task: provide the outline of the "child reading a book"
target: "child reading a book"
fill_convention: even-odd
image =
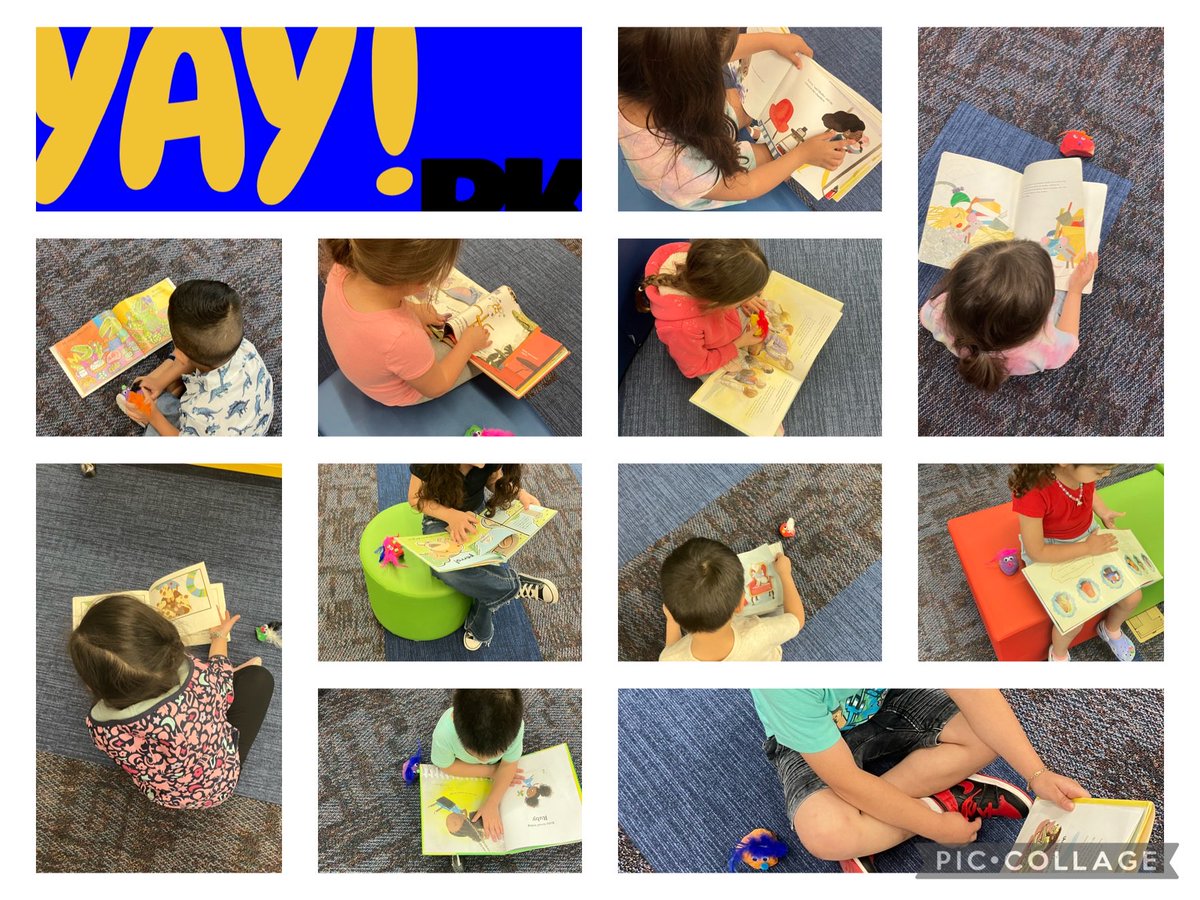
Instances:
[[[487,509],[489,515],[518,501],[526,508],[541,505],[539,500],[521,487],[522,468],[520,464],[411,464],[408,497],[409,505],[423,514],[422,531],[427,534],[449,531],[452,541],[459,544],[479,527],[478,514]],[[434,571],[435,576],[472,600],[464,625],[463,643],[466,650],[475,651],[489,644],[494,636],[493,613],[514,599],[531,600],[553,603],[559,600],[558,588],[548,579],[518,573],[508,562],[444,572]]]
[[[227,283],[211,280],[192,280],[181,283],[171,296],[167,312],[173,347],[171,355],[151,373],[135,380],[134,385],[150,403],[148,416],[118,394],[117,404],[132,420],[146,426],[145,435],[178,436],[266,435],[273,416],[273,380],[254,344],[245,338],[241,298]]]
[[[766,145],[738,139],[740,130],[756,125],[745,110],[728,64],[760,52],[776,52],[799,68],[813,52],[799,35],[770,32],[741,34],[734,28],[620,28],[618,42],[618,138],[623,155],[636,181],[665,202],[679,209],[712,209],[762,196],[789,178],[796,169],[806,164],[834,170],[843,163],[846,143],[831,130],[811,137],[774,160]]]
[[[453,348],[433,338],[428,327],[447,321],[423,298],[450,274],[462,242],[458,240],[414,239],[324,239],[320,241],[320,273],[326,284],[321,317],[328,345],[345,377],[368,397],[388,406],[411,406],[441,396],[477,374],[468,364],[471,355],[491,345],[487,330],[476,324],[463,330]]]
[[[1074,799],[1090,796],[1075,780],[1050,770],[1038,755],[1007,701],[998,690],[860,689],[759,689],[750,691],[766,737],[763,749],[782,783],[788,816],[801,843],[815,857],[840,862],[844,872],[877,871],[871,856],[917,835],[952,846],[975,841],[983,817],[1025,818],[1033,802],[1025,790],[977,771],[1002,756],[1026,781],[1029,791],[1070,811]],[[864,770],[868,763],[903,757],[880,777]]]
[[[1125,514],[1109,508],[1095,492],[1095,482],[1111,473],[1113,464],[1015,464],[1009,480],[1014,512],[1018,515],[1022,556],[1026,564],[1037,562],[1059,563],[1114,551],[1118,546],[1112,534],[1097,534],[1094,517],[1099,517],[1106,529],[1112,529],[1116,520]],[[1142,599],[1142,591],[1138,590],[1109,608],[1097,626],[1096,635],[1108,645],[1119,661],[1134,661],[1136,649],[1121,626]],[[1083,627],[1083,623],[1065,634],[1052,627],[1049,661],[1069,661],[1069,646]]]
[[[70,637],[68,648],[74,667],[96,700],[86,721],[96,746],[130,775],[137,788],[151,801],[173,809],[205,808],[222,803],[233,793],[240,771],[265,716],[274,686],[273,678],[256,657],[235,668],[228,658],[229,634],[240,616],[225,613],[219,626],[210,632],[211,641],[207,661],[187,655],[178,630],[165,616],[133,597],[115,594],[92,605]]]
[[[640,289],[645,299],[641,307],[654,315],[656,332],[682,373],[689,378],[711,374],[736,358],[741,350],[764,342],[751,327],[751,317],[764,307],[759,295],[772,273],[764,253],[756,241],[744,239],[703,239],[694,241],[670,243],[658,248],[647,262]]]
[[[1009,376],[1033,374],[1065,365],[1078,349],[1081,293],[1091,280],[1098,265],[1098,255],[1092,252],[1071,272],[1067,292],[1056,292],[1053,265],[1045,249],[1033,240],[1016,240],[987,243],[974,247],[958,259],[920,310],[920,323],[958,357],[958,371],[967,382],[987,392],[994,392]]]
[[[678,546],[664,562],[660,573],[666,621],[665,645],[659,661],[778,661],[782,659],[782,644],[795,637],[804,626],[805,614],[803,603],[792,578],[790,561],[782,552],[775,556],[774,565],[782,584],[784,613],[770,616],[737,615],[744,597],[744,566],[735,553],[723,543],[705,538],[693,538]]]
[[[471,817],[471,821],[479,822],[488,840],[498,840],[504,836],[499,811],[501,798],[510,786],[523,783],[523,772],[516,764],[522,755],[524,731],[522,694],[518,689],[458,689],[453,692],[452,705],[438,720],[432,736],[430,762],[450,776],[491,778],[493,786],[487,798]]]

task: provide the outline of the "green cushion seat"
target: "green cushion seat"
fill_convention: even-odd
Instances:
[[[1163,472],[1156,469],[1098,489],[1097,493],[1112,510],[1127,514],[1114,522],[1115,527],[1132,531],[1165,578],[1164,546],[1165,542],[1164,511],[1165,489]],[[1163,602],[1165,580],[1142,589],[1143,597],[1131,615],[1136,615]]]
[[[384,628],[397,636],[412,640],[434,640],[452,634],[463,625],[471,604],[470,599],[435,577],[427,565],[411,554],[406,554],[403,567],[379,564],[377,551],[386,536],[420,536],[422,516],[406,502],[383,509],[367,525],[360,540],[359,555],[373,613]]]

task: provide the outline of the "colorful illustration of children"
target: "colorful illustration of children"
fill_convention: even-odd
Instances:
[[[844,145],[847,154],[861,154],[869,140],[865,133],[866,124],[860,117],[848,111],[837,111],[825,114],[822,118],[822,123],[827,129],[840,133],[840,137],[834,139],[843,139],[848,142]]]

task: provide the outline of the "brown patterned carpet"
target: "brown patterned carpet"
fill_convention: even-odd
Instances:
[[[691,537],[705,537],[725,542],[738,553],[765,543],[778,540],[778,524],[792,515],[797,520],[797,535],[784,548],[794,564],[794,576],[809,616],[814,615],[881,557],[881,474],[879,466],[831,464],[827,465],[764,465],[645,549],[621,569],[618,583],[619,653],[620,660],[656,660],[663,647],[663,621],[659,574],[662,561],[672,549]],[[689,489],[682,482],[672,482],[669,492],[684,492]]]
[[[1065,368],[1011,380],[994,396],[985,395],[961,381],[944,347],[920,329],[917,343],[920,373],[919,426],[920,434],[1092,434],[1163,435],[1163,409],[1163,31],[1159,28],[924,28],[919,30],[919,154],[924,154],[961,101],[1054,144],[1062,130],[1084,128],[1097,140],[1096,164],[1133,182],[1133,187],[1101,249],[1097,292],[1083,298],[1080,350]]]
[[[319,750],[318,789],[318,870],[324,872],[450,872],[449,858],[421,855],[419,790],[403,781],[402,765],[421,742],[424,761],[428,761],[429,740],[438,717],[450,706],[451,690],[398,690],[320,690],[318,704]],[[524,690],[526,753],[566,741],[582,785],[585,789],[581,722],[583,698],[579,690]],[[581,843],[503,856],[462,857],[467,872],[580,872],[582,865]]]
[[[237,795],[214,809],[182,812],[164,809],[146,800],[131,802],[129,778],[119,769],[37,752],[36,867],[38,872],[280,872],[282,859],[281,806]]]
[[[918,625],[919,659],[924,660],[995,660],[995,654],[977,610],[946,523],[951,518],[996,505],[1012,497],[1006,483],[1012,466],[1001,464],[940,464],[919,466],[918,565]],[[1084,642],[1071,649],[1071,659],[1081,661],[1112,661],[1111,651],[1097,639]],[[1153,469],[1153,465],[1119,465],[1101,485],[1116,482]],[[1146,660],[1163,660],[1164,635],[1160,635],[1137,647]]]

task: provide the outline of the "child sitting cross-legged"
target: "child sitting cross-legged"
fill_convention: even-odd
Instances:
[[[782,644],[796,636],[804,625],[805,613],[802,600],[792,578],[790,560],[782,553],[776,555],[774,564],[782,584],[784,613],[768,616],[736,615],[743,604],[745,568],[734,552],[724,544],[710,539],[693,538],[680,545],[664,561],[660,574],[666,621],[665,647],[659,657],[660,661],[776,661],[782,660]]]

